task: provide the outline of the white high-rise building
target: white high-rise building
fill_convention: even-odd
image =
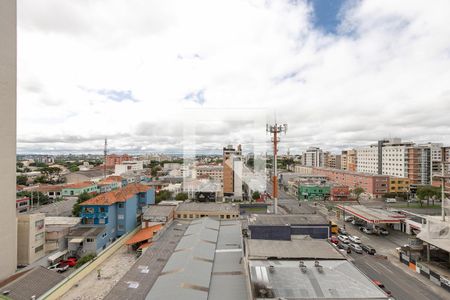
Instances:
[[[324,153],[321,148],[315,147],[309,147],[302,155],[302,165],[306,166],[315,167],[323,167],[324,165]]]
[[[0,248],[0,281],[11,275],[15,272],[17,264],[17,230],[16,205],[16,182],[15,177],[16,165],[16,59],[17,29],[16,17],[17,13],[16,8],[16,1],[6,0],[0,0],[0,101],[1,105],[0,114],[0,136],[2,140],[2,147],[0,147],[0,188],[1,192],[0,201],[0,234],[3,242]]]
[[[378,147],[375,145],[370,145],[372,146],[362,147],[357,149],[357,172],[372,174],[378,174]]]

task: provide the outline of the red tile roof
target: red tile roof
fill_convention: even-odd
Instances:
[[[118,176],[113,175],[108,177],[104,180],[101,181],[103,182],[122,182],[123,178],[124,177]]]
[[[105,193],[101,194],[82,203],[79,205],[111,205],[118,202],[125,202],[136,194],[142,192],[146,192],[152,188],[149,186],[133,183],[135,184],[130,184],[123,188]]]
[[[129,245],[144,241],[148,241],[149,239],[153,237],[154,233],[155,232],[160,230],[162,226],[162,224],[158,224],[150,227],[144,228],[142,229],[129,239],[126,243],[128,245]]]
[[[95,184],[89,181],[84,182],[71,184],[66,185],[64,188],[67,189],[79,189],[88,187],[92,186],[96,185]]]

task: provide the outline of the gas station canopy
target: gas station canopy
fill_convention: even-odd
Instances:
[[[349,206],[345,205],[338,205],[336,207],[346,213],[344,214],[352,215],[369,223],[374,224],[382,224],[399,223],[404,220],[407,216],[395,212],[377,208],[372,208],[366,207],[362,205],[355,205]]]

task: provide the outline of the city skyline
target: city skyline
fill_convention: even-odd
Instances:
[[[420,1],[399,1],[394,4],[383,1],[262,1],[189,1],[171,1],[161,4],[149,1],[114,2],[56,1],[48,0],[37,6],[31,0],[18,3],[18,152],[91,152],[100,148],[104,138],[109,137],[111,148],[131,152],[179,152],[187,142],[202,152],[221,149],[221,145],[243,143],[251,136],[254,144],[264,144],[266,140],[264,126],[266,122],[272,123],[275,115],[280,122],[289,124],[290,128],[280,147],[289,146],[292,153],[299,153],[311,145],[332,150],[360,146],[385,137],[400,137],[420,143],[430,141],[448,144],[450,140],[448,118],[450,96],[447,84],[450,74],[449,41],[444,38],[450,34],[444,12],[449,4],[446,0],[432,6]],[[187,123],[195,128],[193,138],[186,137],[183,131]]]

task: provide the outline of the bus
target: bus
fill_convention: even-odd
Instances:
[[[330,222],[331,224],[331,233],[334,234],[338,234],[338,232],[339,228],[337,224],[332,221]]]

